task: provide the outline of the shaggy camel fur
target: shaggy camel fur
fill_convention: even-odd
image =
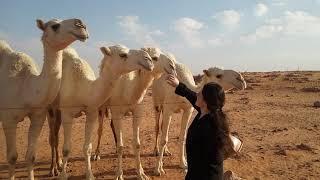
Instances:
[[[52,139],[51,144],[52,148],[57,148],[58,142],[58,133],[61,121],[64,129],[63,161],[61,177],[63,179],[67,179],[67,174],[66,170],[67,166],[67,162],[71,151],[71,139],[73,119],[79,117],[83,111],[86,115],[85,132],[85,141],[83,147],[83,151],[86,162],[86,179],[94,179],[91,167],[90,159],[92,147],[91,141],[92,139],[92,133],[95,129],[98,118],[98,109],[111,95],[112,91],[116,86],[117,82],[122,75],[135,70],[141,70],[152,71],[154,67],[152,60],[148,53],[142,50],[129,50],[126,46],[116,45],[117,46],[102,47],[101,50],[104,55],[103,60],[101,61],[99,77],[95,78],[93,71],[87,62],[79,57],[75,51],[73,50],[64,51],[64,56],[61,87],[59,94],[52,105],[52,112],[56,111],[56,116],[50,119],[51,137]],[[54,156],[54,150],[52,150],[53,154]]]
[[[174,64],[175,60],[173,56],[162,53],[159,49],[155,48],[142,48],[149,53],[152,58],[154,62],[155,66],[154,70],[152,72],[142,71],[135,71],[125,75],[121,77],[121,79],[114,90],[110,99],[102,106],[101,111],[102,111],[99,122],[99,129],[98,133],[99,137],[98,144],[96,152],[95,159],[99,159],[99,151],[100,139],[102,134],[103,120],[103,116],[109,108],[112,118],[111,124],[112,122],[113,131],[116,138],[116,143],[118,158],[118,166],[116,174],[116,179],[118,180],[123,179],[122,161],[123,147],[123,142],[122,137],[123,131],[122,127],[124,122],[123,121],[124,116],[130,112],[132,113],[133,117],[133,143],[134,153],[136,157],[136,163],[137,177],[142,180],[149,179],[145,174],[143,168],[141,164],[140,155],[140,144],[139,133],[141,121],[144,114],[144,109],[141,103],[145,95],[147,90],[151,85],[154,79],[158,78],[164,73],[171,74],[175,74],[175,68]]]
[[[44,63],[41,74],[32,58],[25,54],[16,52],[9,47],[5,42],[0,41],[0,83],[2,86],[0,96],[0,117],[6,138],[7,152],[7,159],[9,166],[9,179],[14,179],[15,170],[15,166],[17,158],[16,141],[16,131],[18,122],[23,121],[25,117],[29,117],[31,124],[29,128],[28,139],[28,146],[26,156],[26,160],[28,168],[28,173],[29,179],[34,179],[34,173],[33,169],[38,138],[40,134],[43,124],[46,119],[47,106],[54,100],[60,88],[62,71],[62,50],[72,43],[77,40],[85,41],[88,37],[85,25],[78,19],[69,19],[65,20],[52,20],[45,23],[41,20],[37,20],[37,25],[39,29],[43,31],[42,40],[44,52]]]
[[[168,141],[168,137],[169,127],[173,113],[177,113],[183,111],[179,139],[179,144],[180,148],[179,153],[180,162],[179,166],[182,168],[186,168],[187,166],[185,158],[185,139],[188,122],[192,115],[193,109],[191,105],[186,99],[175,94],[175,89],[166,83],[165,77],[162,77],[155,81],[152,88],[152,95],[156,112],[156,128],[155,126],[156,135],[155,154],[159,155],[156,166],[155,172],[158,176],[164,173],[162,160],[164,155],[170,155],[166,145]],[[219,84],[226,90],[233,89],[231,88],[243,89],[246,87],[246,83],[241,75],[235,71],[231,70],[223,70],[219,68],[210,68],[207,70],[203,70],[204,74],[200,83],[196,85],[191,72],[185,65],[176,62],[177,76],[179,81],[187,85],[187,87],[191,89],[196,92],[200,91],[206,83],[211,82],[215,82]],[[159,131],[161,132],[160,147],[160,152],[159,149]],[[162,115],[162,124],[160,130],[160,115]]]

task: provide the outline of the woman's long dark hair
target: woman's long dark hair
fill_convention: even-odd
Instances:
[[[216,126],[218,129],[217,133],[218,137],[221,141],[222,145],[225,145],[229,139],[229,135],[230,131],[229,126],[228,119],[226,115],[223,111],[223,107],[225,103],[225,94],[223,89],[219,84],[215,83],[214,82],[206,84],[203,88],[202,93],[204,99],[207,104],[207,107],[210,112],[210,115],[214,118],[214,122]]]

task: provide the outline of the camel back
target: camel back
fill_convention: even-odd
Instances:
[[[14,52],[11,48],[6,42],[2,41],[0,41],[0,72],[2,76],[15,77],[26,77],[29,75],[38,75],[39,73],[38,69],[36,65],[31,57],[24,53],[18,52]]]

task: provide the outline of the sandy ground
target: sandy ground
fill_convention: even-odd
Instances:
[[[237,91],[227,94],[227,103],[225,109],[229,116],[232,131],[236,132],[243,139],[245,144],[241,153],[225,161],[225,170],[232,170],[245,179],[320,179],[320,109],[314,108],[313,104],[316,100],[320,101],[320,72],[274,72],[270,73],[243,73],[248,83],[248,89],[244,91]],[[154,117],[150,93],[144,100],[146,111],[141,130],[142,154],[142,163],[147,174],[153,179],[184,179],[184,173],[178,166],[178,136],[180,125],[180,114],[175,115],[171,124],[168,147],[174,155],[164,158],[164,167],[166,175],[159,177],[153,175],[156,158],[152,155],[155,141],[154,130]],[[97,179],[113,179],[115,172],[116,162],[115,149],[108,120],[106,124],[101,147],[102,159],[97,162],[92,162],[93,170]],[[84,124],[85,116],[75,119],[72,135],[73,141],[72,152],[69,167],[70,179],[84,179],[84,161],[82,153],[82,147],[84,136]],[[47,122],[42,131],[37,152],[35,174],[38,179],[51,179],[47,176],[50,164],[50,152],[48,140],[48,127]],[[19,157],[16,172],[17,179],[26,179],[27,175],[24,160],[27,144],[27,130],[29,126],[29,119],[20,123],[18,128],[17,143]],[[131,118],[126,118],[125,129],[124,175],[125,179],[135,179],[134,158],[131,144],[132,140]],[[6,179],[7,173],[5,137],[1,129],[0,134],[0,179]],[[63,140],[61,136],[61,145]]]

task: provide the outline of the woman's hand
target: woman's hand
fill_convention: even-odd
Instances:
[[[166,78],[168,84],[176,88],[179,84],[179,81],[176,76],[172,75],[173,74],[168,74]]]

